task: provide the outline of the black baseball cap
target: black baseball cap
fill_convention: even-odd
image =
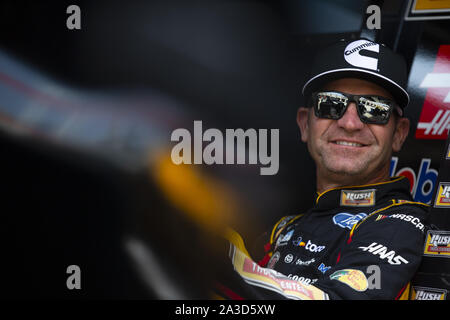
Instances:
[[[354,40],[342,40],[319,50],[313,61],[310,78],[303,87],[302,92],[303,96],[308,99],[312,92],[319,90],[327,83],[331,81],[343,78],[357,78],[373,82],[382,87],[392,94],[396,102],[403,110],[409,104],[409,96],[406,90],[407,80],[407,70],[406,63],[403,57],[396,53],[386,46],[367,39],[362,38]]]

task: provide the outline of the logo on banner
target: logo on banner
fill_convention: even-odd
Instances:
[[[341,197],[340,206],[371,206],[375,205],[375,189],[369,189],[365,190],[341,190]]]
[[[391,161],[390,172],[390,177],[397,176],[403,176],[407,178],[410,184],[410,191],[415,201],[424,203],[429,204],[432,202],[433,193],[435,186],[437,182],[438,172],[436,169],[431,168],[431,159],[427,158],[421,159],[420,167],[417,174],[412,168],[408,167],[401,168],[400,170],[396,171],[397,169],[398,157],[392,157]]]
[[[430,288],[424,287],[419,287],[413,286],[414,291],[414,300],[445,300],[446,298],[447,290],[443,289]]]
[[[436,196],[434,207],[450,207],[450,182],[441,182],[439,185]]]
[[[446,139],[450,125],[450,66],[448,62],[450,59],[450,45],[440,45],[434,67],[433,72],[426,74],[420,85],[423,88],[428,88],[426,94],[419,121],[417,127],[415,135],[417,139]]]
[[[426,241],[424,249],[424,255],[434,257],[445,257],[450,258],[450,231],[438,231],[430,230],[427,234]]]

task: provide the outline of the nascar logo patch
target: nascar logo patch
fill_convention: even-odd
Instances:
[[[375,189],[369,189],[365,190],[342,190],[341,193],[340,206],[360,206],[364,207],[371,206],[375,205]]]

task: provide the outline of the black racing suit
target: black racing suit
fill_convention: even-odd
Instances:
[[[369,185],[337,188],[329,190],[317,195],[315,206],[303,214],[284,217],[274,226],[265,249],[266,255],[259,262],[259,266],[275,270],[288,278],[320,289],[326,293],[325,298],[334,299],[392,299],[405,298],[409,289],[409,283],[419,266],[422,257],[428,206],[422,203],[413,202],[409,189],[409,182],[403,177],[396,177],[387,182]],[[247,284],[257,284],[258,288],[265,287],[257,277],[246,277]],[[290,287],[277,280],[284,289]],[[282,291],[281,297],[288,296]],[[242,275],[235,266],[236,271]]]

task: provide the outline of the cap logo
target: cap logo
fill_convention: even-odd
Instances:
[[[363,56],[360,52],[362,49],[367,50],[378,53],[379,51],[379,44],[370,41],[364,40],[356,40],[347,45],[344,51],[344,57],[347,62],[352,65],[358,67],[374,70],[376,71],[378,68],[378,59],[373,57]]]

